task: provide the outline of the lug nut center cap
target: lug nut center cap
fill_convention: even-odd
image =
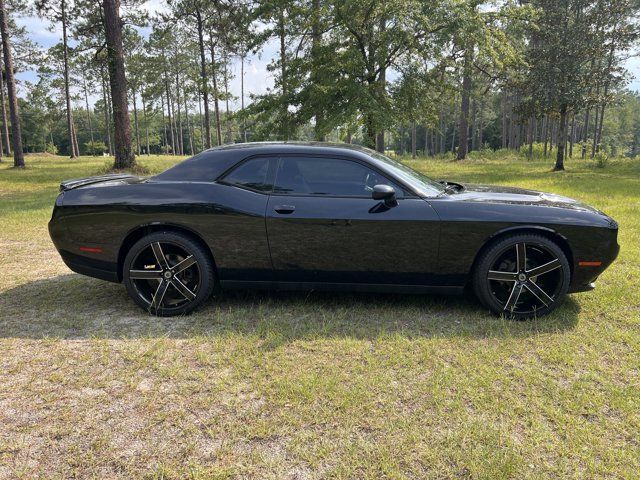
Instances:
[[[522,273],[521,272],[518,276],[518,280],[522,282],[526,281],[527,279],[527,278],[526,274]]]
[[[163,273],[164,278],[168,280],[169,279],[172,277],[172,272],[168,270]]]

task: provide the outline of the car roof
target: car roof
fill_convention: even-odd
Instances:
[[[368,162],[377,163],[371,155],[372,151],[366,148],[356,145],[340,143],[320,142],[255,142],[224,145],[209,149],[189,158],[154,177],[155,180],[164,181],[211,181],[217,178],[237,163],[250,156],[257,155],[302,154],[329,154],[355,157]]]

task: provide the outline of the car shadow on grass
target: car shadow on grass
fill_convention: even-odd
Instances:
[[[0,292],[0,338],[127,339],[162,337],[187,338],[232,335],[253,336],[261,340],[262,348],[270,348],[293,341],[320,338],[340,338],[373,339],[398,334],[409,338],[428,337],[462,337],[479,338],[522,337],[572,330],[578,322],[579,304],[571,297],[552,315],[529,321],[515,321],[491,315],[471,297],[418,295],[309,292],[235,291],[218,292],[203,308],[191,315],[167,318],[155,317],[141,310],[129,299],[123,286],[72,274],[34,281]]]

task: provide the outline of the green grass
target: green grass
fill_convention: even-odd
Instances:
[[[408,164],[436,178],[527,187],[575,197],[606,211],[620,222],[621,256],[600,279],[596,291],[572,296],[554,315],[527,323],[492,317],[470,299],[422,296],[258,293],[246,292],[220,294],[193,316],[170,319],[150,318],[129,301],[123,287],[72,274],[59,260],[45,229],[60,180],[103,171],[106,159],[28,158],[25,171],[0,166],[0,478],[94,478],[451,478],[639,478],[640,466],[640,161],[614,159],[603,169],[588,161],[568,160],[566,173],[550,173],[551,160],[529,161],[511,154],[477,155],[459,164],[445,159],[405,159]],[[154,173],[176,161],[173,157],[140,159]]]

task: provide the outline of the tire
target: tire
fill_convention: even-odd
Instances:
[[[556,309],[563,301],[568,291],[571,275],[569,263],[563,251],[556,243],[544,236],[535,234],[513,234],[496,241],[483,253],[476,264],[472,277],[474,292],[479,301],[493,313],[516,319],[527,319],[545,315]]]
[[[146,236],[135,243],[126,255],[123,265],[123,280],[128,293],[135,302],[150,313],[159,316],[168,316],[183,315],[191,312],[197,308],[211,296],[215,285],[215,269],[209,252],[197,241],[185,234],[173,232],[157,232]]]

